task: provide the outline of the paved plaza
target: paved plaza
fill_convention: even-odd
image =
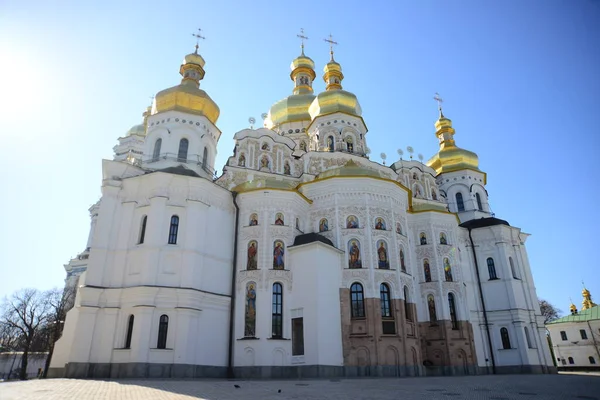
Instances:
[[[423,399],[451,399],[496,400],[513,399],[600,400],[600,375],[500,375],[494,376],[446,377],[383,379],[302,380],[292,381],[274,381],[182,380],[124,380],[112,381],[65,379],[55,379],[0,383],[0,400],[26,399],[31,400],[42,399],[46,400],[63,399],[92,400],[110,399],[143,400],[201,399],[216,400],[242,399],[246,400],[259,399],[263,400],[276,399]]]

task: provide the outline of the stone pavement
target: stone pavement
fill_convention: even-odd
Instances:
[[[191,380],[127,380],[109,381],[66,379],[55,379],[0,383],[0,400],[35,399],[51,400],[60,399],[95,400],[105,399],[148,400],[200,399],[217,400],[242,399],[246,400],[325,399],[400,399],[404,400],[419,399],[433,400],[438,399],[506,400],[511,399],[548,400],[600,400],[600,376],[586,375],[500,375],[492,376],[401,378],[374,378],[329,380],[265,381]]]

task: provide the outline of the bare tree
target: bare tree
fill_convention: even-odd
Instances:
[[[75,287],[66,287],[63,289],[54,288],[45,293],[45,296],[50,307],[47,325],[47,328],[49,332],[49,339],[48,354],[43,375],[44,379],[47,375],[54,348],[55,342],[61,337],[67,311],[73,306],[75,295]]]
[[[31,345],[44,326],[47,321],[48,315],[49,305],[43,293],[36,289],[28,288],[30,289],[22,289],[12,294],[11,298],[5,298],[0,309],[0,320],[5,329],[12,330],[16,333],[18,337],[15,349],[23,350],[19,378],[24,381],[27,377],[28,356],[31,349]]]
[[[544,318],[544,324],[559,318],[562,311],[556,307],[546,300],[542,299],[538,299],[541,313]]]

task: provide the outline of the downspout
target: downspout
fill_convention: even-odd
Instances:
[[[238,236],[238,230],[239,208],[236,200],[238,193],[234,191],[232,193],[233,202],[235,209],[235,219],[234,238],[232,270],[231,291],[230,317],[229,332],[229,347],[228,360],[227,375],[229,379],[235,378],[233,366],[234,328],[235,306],[236,280],[237,258]]]
[[[479,292],[482,308],[486,330],[492,365],[492,373],[496,375],[496,367],[494,354],[493,350],[491,337],[487,315],[487,312],[484,299],[481,282],[477,259],[474,242],[471,233],[471,228],[467,228],[469,233],[469,237],[472,249],[473,249],[473,255],[476,273]]]

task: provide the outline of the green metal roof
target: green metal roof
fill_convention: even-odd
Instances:
[[[593,320],[600,320],[600,306],[596,306],[585,310],[580,311],[575,314],[571,314],[567,316],[563,317],[547,323],[547,325],[560,323],[571,322],[583,322]]]

